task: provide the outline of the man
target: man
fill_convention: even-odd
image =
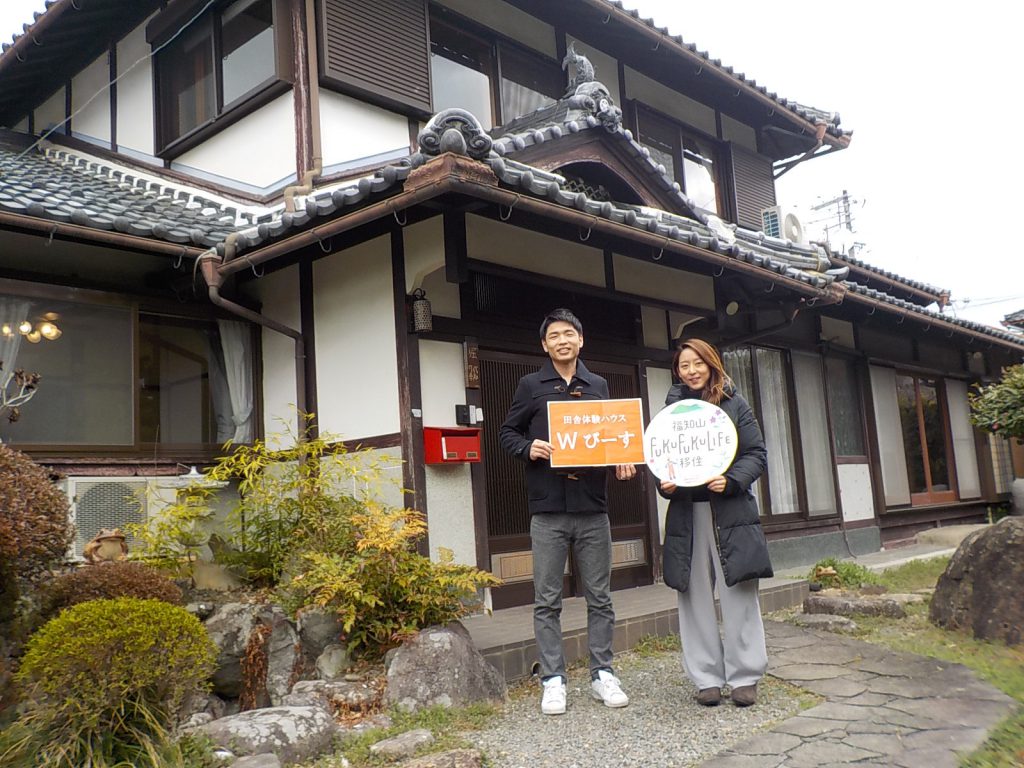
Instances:
[[[555,449],[549,441],[547,403],[552,400],[598,400],[610,398],[606,379],[589,371],[578,357],[583,344],[582,324],[568,309],[555,309],[545,318],[540,328],[541,346],[551,359],[537,372],[520,379],[509,413],[499,432],[502,449],[526,463],[535,592],[534,623],[543,693],[541,707],[543,714],[563,714],[566,709],[566,675],[560,620],[563,576],[570,545],[581,577],[588,608],[588,640],[593,697],[610,707],[625,707],[629,701],[611,667],[614,617],[610,591],[611,539],[606,500],[607,471],[605,467],[558,471],[549,466]],[[618,465],[614,470],[619,481],[635,477],[634,465]]]

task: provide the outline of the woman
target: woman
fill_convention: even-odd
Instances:
[[[724,474],[711,478],[704,487],[679,487],[667,480],[660,485],[662,495],[671,500],[667,514],[663,564],[664,582],[678,591],[678,606],[684,670],[698,690],[697,702],[708,707],[720,704],[724,685],[731,688],[731,699],[738,707],[756,704],[757,685],[768,664],[758,596],[758,580],[773,574],[752,485],[766,468],[766,451],[761,431],[750,406],[735,390],[716,349],[702,339],[683,340],[673,358],[673,370],[678,381],[667,394],[666,405],[684,399],[699,399],[718,405],[735,424],[738,436],[737,456]],[[719,636],[713,593],[717,584],[725,638]]]

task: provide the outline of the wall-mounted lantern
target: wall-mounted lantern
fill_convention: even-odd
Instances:
[[[430,332],[432,329],[432,310],[430,302],[426,297],[425,292],[422,288],[414,290],[412,295],[413,299],[411,304],[412,316],[412,329],[414,333],[419,333]]]

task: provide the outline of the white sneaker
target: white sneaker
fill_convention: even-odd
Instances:
[[[601,701],[608,707],[617,708],[628,706],[629,701],[628,696],[622,691],[620,681],[612,674],[604,669],[598,672],[598,680],[592,681],[592,695],[594,699]]]
[[[541,704],[541,710],[544,715],[553,715],[564,714],[566,711],[566,686],[561,677],[557,676],[546,680],[543,684],[543,692]]]

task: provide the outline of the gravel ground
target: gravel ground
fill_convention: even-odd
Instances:
[[[463,734],[485,753],[492,768],[676,768],[694,765],[800,711],[800,702],[793,690],[768,677],[759,687],[759,704],[741,709],[724,700],[722,706],[707,708],[695,703],[696,689],[683,674],[678,651],[647,655],[625,654],[616,659],[617,673],[631,702],[626,708],[612,709],[591,698],[588,670],[575,667],[569,671],[567,714],[548,717],[540,713],[540,692],[538,684],[524,684],[512,690],[505,712],[486,730]]]

